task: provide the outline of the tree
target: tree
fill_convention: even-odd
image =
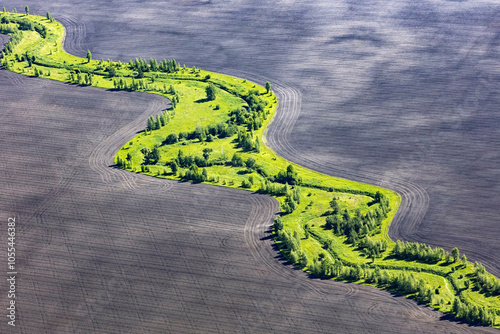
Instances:
[[[174,175],[177,175],[178,167],[177,163],[175,162],[177,161],[172,161],[170,165],[171,170]]]
[[[29,8],[26,4],[25,9],[26,15],[29,15]]]
[[[254,158],[250,157],[246,160],[245,164],[248,169],[253,170],[256,166],[256,162]]]
[[[92,58],[92,56],[90,50],[87,50],[87,60],[89,64]]]
[[[5,14],[6,10],[5,6],[3,6],[3,7],[3,11]]]
[[[464,266],[465,268],[467,265],[467,258],[465,254],[464,254],[461,259],[462,263]]]
[[[240,167],[244,165],[243,159],[238,153],[234,153],[234,154],[232,158],[232,166],[236,167]]]
[[[203,151],[203,156],[206,161],[208,161],[209,157],[213,150],[210,148],[204,148]]]
[[[459,258],[459,251],[456,247],[452,249],[452,255],[455,263],[456,262],[457,262]]]
[[[206,87],[205,92],[206,90],[207,100],[210,101],[215,100],[216,96],[216,90],[215,86],[211,83]]]
[[[110,77],[110,78],[115,76],[116,74],[116,69],[114,67],[110,66],[109,65],[106,69],[106,70],[108,73],[108,77]]]
[[[337,214],[338,213],[340,208],[335,197],[330,202],[330,207],[332,208],[333,214]]]
[[[271,84],[268,82],[266,82],[266,92],[269,93],[270,93],[271,89]]]

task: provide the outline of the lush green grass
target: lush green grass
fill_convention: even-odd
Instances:
[[[239,188],[251,178],[254,182],[245,190],[258,191],[262,181],[267,180],[262,171],[269,176],[277,175],[292,165],[302,180],[300,187],[301,201],[292,213],[282,215],[283,229],[290,235],[295,235],[300,249],[310,261],[302,268],[309,272],[314,262],[320,258],[325,259],[336,265],[353,268],[360,267],[366,272],[382,269],[390,278],[408,272],[434,292],[427,304],[444,312],[451,312],[453,300],[458,296],[463,300],[479,306],[485,306],[500,314],[500,298],[477,291],[472,263],[468,263],[466,268],[456,262],[441,261],[435,264],[395,259],[391,254],[395,245],[388,235],[388,228],[400,204],[400,196],[393,191],[370,185],[325,175],[291,163],[279,156],[265,145],[264,132],[276,110],[277,98],[272,92],[267,93],[265,88],[243,79],[197,69],[181,68],[171,73],[149,71],[144,73],[144,79],[135,79],[138,73],[127,64],[95,60],[89,61],[66,53],[61,46],[64,30],[61,24],[38,16],[6,13],[0,17],[24,18],[41,23],[48,29],[44,39],[35,31],[22,31],[23,39],[1,60],[10,70],[27,75],[35,75],[35,67],[42,77],[62,81],[71,81],[70,72],[93,72],[92,86],[114,89],[113,79],[120,78],[130,87],[134,81],[142,81],[146,87],[138,90],[161,95],[171,99],[179,98],[177,105],[168,111],[169,122],[157,130],[143,131],[123,146],[116,155],[115,162],[126,159],[129,154],[132,158],[126,169],[138,173],[145,167],[142,149],[158,147],[160,158],[156,164],[148,166],[149,172],[143,173],[158,177],[179,180],[188,169],[183,167],[175,174],[171,173],[170,164],[181,150],[185,155],[202,157],[203,149],[211,149],[209,160],[221,162],[205,167],[209,178],[203,182],[221,186]],[[236,137],[216,138],[210,142],[198,139],[183,139],[173,144],[164,144],[165,139],[170,133],[192,132],[195,128],[228,123],[231,111],[248,106],[248,97],[251,90],[257,90],[260,98],[267,103],[262,114],[262,127],[252,132],[252,137],[259,138],[262,144],[259,152],[242,150],[237,144]],[[346,210],[353,216],[358,210],[361,215],[379,208],[380,204],[372,203],[378,191],[389,200],[389,210],[379,226],[368,234],[373,241],[387,241],[387,250],[375,258],[366,256],[359,244],[347,243],[347,237],[335,234],[325,226],[325,215],[330,209],[330,201],[335,197],[342,211]],[[234,167],[230,162],[234,153],[239,153],[243,159],[254,158],[260,168],[260,172],[243,167]],[[391,284],[369,282],[365,274],[352,281],[398,291]],[[205,90],[210,83],[216,86],[216,100],[207,101]],[[34,55],[36,59],[33,65],[15,59],[26,54]],[[116,78],[108,78],[105,68],[111,66],[116,69]],[[286,257],[290,257],[290,251],[284,248],[284,242],[276,240]],[[422,299],[418,293],[399,292],[409,297]],[[277,200],[283,205],[286,196],[276,195]],[[495,326],[500,327],[500,317],[496,318]],[[169,90],[174,86],[175,94]]]

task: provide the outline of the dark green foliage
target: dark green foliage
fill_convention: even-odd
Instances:
[[[206,97],[208,101],[211,101],[216,99],[216,90],[215,86],[211,83],[206,87],[205,91],[206,93]]]
[[[170,164],[170,166],[171,170],[174,175],[177,175],[178,169],[179,168],[176,161],[172,161]]]
[[[500,296],[500,280],[496,278],[489,275],[486,271],[483,265],[476,262],[474,265],[475,270],[476,282],[477,287],[482,293],[486,293],[498,296]]]
[[[116,76],[116,70],[113,66],[109,66],[106,68],[106,72],[108,72],[108,77],[111,77],[109,78]]]
[[[208,161],[211,154],[213,150],[210,148],[204,148],[203,151],[203,156],[206,161]]]
[[[164,144],[173,144],[178,142],[179,138],[178,134],[176,133],[170,133],[166,138],[164,142]]]
[[[25,11],[26,15],[29,15],[29,6],[26,5],[25,7]]]
[[[92,56],[90,50],[87,50],[87,62],[90,62],[92,60]],[[111,74],[110,72],[110,76],[115,76],[116,74],[116,73],[112,75]]]
[[[251,179],[247,180],[243,180],[241,186],[243,188],[251,188],[252,184],[253,183],[249,180]]]
[[[161,156],[158,147],[154,147],[151,151],[149,148],[145,147],[146,148],[141,149],[141,151],[144,155],[144,164],[147,165],[151,165],[155,164],[159,161]]]
[[[254,138],[251,132],[245,132],[244,130],[240,130],[239,132],[238,130],[238,138],[237,136],[238,147],[242,147],[244,151],[257,151],[257,147],[260,151],[260,143],[258,144],[257,145],[258,141],[257,137]]]
[[[237,153],[234,153],[234,154],[231,160],[231,163],[233,167],[240,167],[244,166],[244,162],[242,157]]]
[[[298,187],[291,189],[289,185],[287,184],[286,183],[285,190],[285,202],[283,203],[282,210],[285,214],[287,214],[291,213],[296,210],[301,201],[300,188]]]
[[[275,233],[278,233],[278,231],[282,230],[284,226],[282,221],[280,217],[277,217],[274,221],[273,228]]]
[[[270,93],[271,89],[271,84],[268,82],[266,82],[265,89],[266,87],[266,92],[269,93]]]
[[[457,262],[459,259],[459,251],[456,247],[454,248],[453,248],[451,253],[453,258],[454,262]]]
[[[276,196],[285,195],[286,191],[286,185],[278,184],[279,183],[274,183],[267,179],[268,180],[263,180],[261,181],[261,185],[259,191],[261,193],[268,194],[274,196]]]
[[[456,318],[465,320],[465,321],[473,323],[477,323],[486,326],[492,326],[495,322],[496,314],[494,310],[491,310],[484,306],[480,307],[476,305],[471,304],[466,300],[461,300],[456,297],[453,303],[452,312]]]
[[[245,161],[245,164],[248,169],[253,170],[256,168],[256,160],[254,158],[250,157]]]
[[[294,168],[294,166],[290,164],[287,168],[286,172],[283,171],[278,173],[272,180],[273,181],[281,183],[286,183],[292,185],[296,185],[301,183],[301,178],[297,173]]]
[[[3,16],[0,20],[0,23],[6,24],[11,22],[19,24],[18,29],[21,30],[29,30],[38,32],[41,36],[42,38],[46,38],[47,31],[45,26],[37,22],[34,22],[26,18],[16,17],[7,17]]]
[[[194,182],[198,182],[198,183],[206,181],[208,178],[208,174],[206,169],[204,168],[200,173],[200,170],[197,165],[193,164],[186,172],[182,178],[185,180],[190,180]]]
[[[329,202],[331,209],[332,207],[332,214],[334,215],[338,213],[340,209],[338,202],[337,204],[337,199],[335,198],[333,198],[331,202],[330,200],[330,204]]]

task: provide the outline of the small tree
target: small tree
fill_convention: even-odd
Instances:
[[[332,208],[333,212],[333,214],[337,214],[338,213],[340,208],[335,197],[330,202],[330,207]]]
[[[203,156],[206,161],[208,161],[209,158],[213,150],[210,148],[204,148],[203,151]]]
[[[92,56],[90,50],[88,50],[87,53],[87,60],[89,64],[92,58]]]
[[[26,15],[29,15],[29,8],[26,4],[25,9]]]
[[[465,254],[464,254],[461,259],[462,263],[464,266],[465,268],[467,265],[467,258]]]
[[[452,255],[455,263],[456,262],[457,262],[459,258],[459,251],[456,247],[452,249]]]
[[[266,92],[269,93],[270,93],[271,89],[271,84],[268,82],[266,82]]]
[[[4,5],[3,8],[3,13],[6,13],[6,9]]]
[[[206,87],[205,92],[206,90],[207,100],[211,101],[216,99],[216,91],[215,86],[211,83]]]
[[[246,160],[245,164],[247,168],[251,170],[255,169],[256,165],[256,160],[254,158],[250,157]]]
[[[177,163],[174,161],[172,161],[170,165],[171,170],[174,175],[177,175],[178,167]]]

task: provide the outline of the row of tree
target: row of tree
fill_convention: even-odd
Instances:
[[[429,263],[437,263],[445,259],[448,254],[449,257],[449,253],[442,248],[433,248],[425,244],[416,242],[406,242],[398,240],[393,250],[394,257],[399,259],[412,261],[416,260],[417,261]]]
[[[78,83],[76,84],[83,85],[92,86],[93,84],[93,76],[95,76],[91,73],[82,73],[80,72],[76,73],[73,71],[71,71],[68,77],[68,80],[73,83]]]
[[[170,119],[170,115],[167,109],[161,113],[156,115],[156,117],[150,116],[147,121],[146,131],[149,131],[161,129],[161,127],[165,126],[169,123]]]
[[[500,280],[493,276],[487,273],[483,265],[476,262],[474,265],[476,279],[476,283],[479,290],[484,293],[488,293],[493,295],[500,296]]]
[[[465,320],[470,323],[477,323],[486,326],[491,326],[495,324],[496,312],[493,310],[491,310],[484,306],[479,306],[469,303],[466,299],[462,300],[455,298],[452,308],[452,312],[456,318]]]
[[[169,60],[165,59],[159,62],[153,58],[150,59],[149,63],[145,60],[141,58],[137,58],[134,60],[129,60],[129,68],[137,71],[141,73],[152,71],[155,72],[159,71],[169,73],[174,73],[180,69],[180,65],[173,59]]]

